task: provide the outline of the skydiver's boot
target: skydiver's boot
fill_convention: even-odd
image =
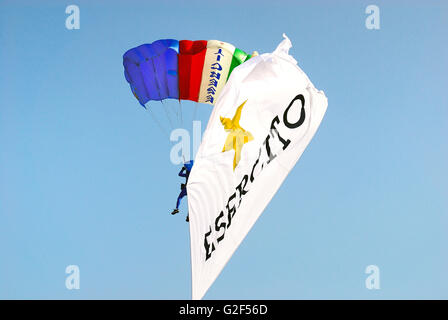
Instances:
[[[189,215],[187,215],[186,220],[186,222],[189,222]]]
[[[174,215],[180,211],[176,208],[177,209],[175,209],[170,213],[173,215]]]

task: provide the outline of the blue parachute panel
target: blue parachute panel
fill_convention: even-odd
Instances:
[[[179,41],[172,39],[163,39],[155,41],[151,44],[144,44],[129,50],[123,55],[123,63],[125,71],[125,77],[131,87],[132,91],[143,107],[148,101],[153,100],[158,101],[169,98],[179,99],[178,78],[178,61]]]

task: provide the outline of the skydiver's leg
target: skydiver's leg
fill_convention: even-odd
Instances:
[[[186,190],[187,189],[183,188],[180,193],[177,199],[176,206],[176,208],[172,211],[171,215],[172,213],[173,215],[179,212],[179,207],[181,200],[184,196],[186,196],[187,192],[186,194]]]
[[[178,209],[182,198],[186,196],[187,194],[185,187],[184,189],[182,189],[177,200],[176,208]]]
[[[178,196],[175,209],[170,213],[173,215],[179,212],[179,209],[180,201],[182,197],[182,190],[181,192]]]
[[[177,200],[176,205],[176,209],[179,209],[179,207],[182,197],[182,192],[181,192],[178,197]]]

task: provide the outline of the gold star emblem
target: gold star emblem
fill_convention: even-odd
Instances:
[[[242,109],[247,100],[238,107],[233,118],[232,119],[220,117],[221,122],[224,126],[224,130],[229,133],[226,139],[222,152],[229,151],[233,149],[235,152],[233,163],[233,169],[234,171],[239,162],[241,157],[241,151],[244,144],[254,139],[253,138],[252,134],[241,127],[239,123],[241,116]]]

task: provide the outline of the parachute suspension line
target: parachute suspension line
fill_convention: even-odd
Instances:
[[[170,129],[172,130],[174,129],[173,125],[171,121],[171,119],[169,115],[168,111],[164,103],[163,104],[163,100],[160,100],[162,105],[162,107],[164,111],[170,125]]]
[[[183,127],[182,111],[182,107],[180,99],[178,101],[179,108],[179,112],[180,116],[181,127]]]
[[[176,125],[178,125],[180,121],[179,118],[179,112],[175,106],[173,104],[169,104],[170,106],[171,111],[176,115],[176,119],[177,121]]]
[[[194,110],[192,122],[195,120],[196,120],[196,116],[199,103],[197,102],[196,102]]]
[[[159,127],[159,131],[161,132],[169,138],[170,137],[168,133],[165,129],[161,124],[153,112],[151,112],[150,108],[146,108],[147,111],[150,115],[153,120],[157,125]]]
[[[162,99],[161,101],[162,103],[165,107],[169,115],[170,115],[170,119],[172,119],[176,118],[178,122],[178,114],[173,105],[169,103],[169,100],[166,105],[165,103]],[[171,118],[171,114],[176,115]]]

